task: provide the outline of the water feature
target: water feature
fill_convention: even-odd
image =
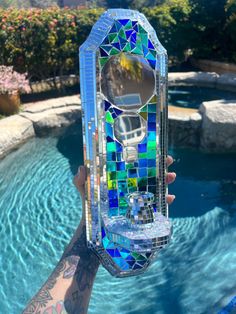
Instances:
[[[160,254],[159,258],[144,275],[132,278],[118,279],[111,277],[104,269],[100,267],[95,283],[90,305],[89,314],[102,314],[106,312],[110,314],[186,314],[215,313],[230,301],[233,295],[236,295],[235,277],[236,267],[236,227],[236,155],[207,155],[196,151],[173,149],[171,153],[177,161],[172,168],[178,175],[176,182],[170,188],[170,192],[176,194],[176,202],[169,208],[174,227],[174,233],[170,246]],[[34,138],[0,162],[0,241],[1,250],[0,261],[0,296],[1,302],[0,313],[18,314],[46,279],[59,259],[80,219],[81,213],[81,204],[79,196],[71,181],[79,164],[82,164],[82,142],[80,126],[68,128],[62,135],[45,138]]]
[[[169,104],[174,105],[179,107],[194,108],[199,108],[200,104],[205,101],[218,100],[218,99],[231,100],[236,100],[236,92],[227,91],[213,88],[206,87],[192,86],[170,86],[168,94],[169,98]]]

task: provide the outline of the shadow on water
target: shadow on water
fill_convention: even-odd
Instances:
[[[83,160],[83,146],[82,129],[82,125],[81,120],[78,120],[78,121],[65,129],[58,139],[57,146],[58,151],[69,161],[71,171],[74,176],[77,173],[78,167],[84,163]]]

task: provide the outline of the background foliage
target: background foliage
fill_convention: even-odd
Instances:
[[[26,9],[9,8],[5,10],[0,8],[0,64],[13,65],[15,70],[29,73],[31,80],[39,80],[44,78],[73,73],[78,73],[78,50],[80,45],[86,38],[90,31],[92,26],[105,9],[99,8],[82,8],[72,9],[55,7],[43,9],[36,8]],[[214,60],[236,62],[236,0],[130,0],[98,0],[92,4],[107,7],[121,7],[138,9],[144,13],[156,30],[160,40],[167,50],[171,60],[179,63],[186,59],[189,54],[197,58],[202,58]],[[23,6],[46,6],[59,3],[56,0],[41,1],[37,0],[0,0],[0,6],[18,5]]]

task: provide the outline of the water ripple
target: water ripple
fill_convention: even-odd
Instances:
[[[206,191],[208,186],[211,194],[210,201],[201,197],[201,204],[207,204],[207,210],[200,206],[198,216],[196,212],[196,202],[190,202],[186,199],[181,203],[176,202],[179,211],[185,206],[185,213],[194,213],[194,218],[186,214],[184,218],[178,217],[172,219],[174,231],[171,243],[168,248],[160,253],[156,261],[144,275],[132,278],[120,279],[113,278],[104,269],[100,267],[95,283],[90,305],[89,314],[102,314],[106,312],[110,314],[189,314],[215,313],[230,301],[231,296],[236,294],[235,284],[236,260],[236,216],[220,207],[212,206],[213,202],[216,198],[221,182],[214,177],[214,181],[205,183],[202,179],[197,180],[195,175],[187,178],[181,175],[181,169],[175,192],[181,197],[183,186],[190,191],[194,189],[195,197],[198,188]],[[75,169],[76,162],[67,159],[58,150],[58,146],[63,148],[63,142],[55,138],[41,139],[37,138],[32,140],[0,162],[0,243],[1,247],[0,264],[0,297],[2,301],[0,313],[18,314],[46,279],[59,259],[66,245],[69,241],[81,217],[81,201],[72,183],[72,177],[71,168]],[[73,155],[77,160],[82,163],[82,152]]]

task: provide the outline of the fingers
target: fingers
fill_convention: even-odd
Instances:
[[[166,179],[166,183],[169,184],[173,183],[175,181],[176,177],[176,173],[174,172],[169,172],[168,174],[167,172]],[[167,195],[166,200],[169,205],[172,204],[175,199],[175,195]],[[167,166],[168,168],[172,163],[173,165],[174,160],[173,160],[172,156],[168,155],[166,160]]]
[[[75,176],[73,181],[76,187],[80,193],[83,198],[85,194],[85,189],[86,173],[86,167],[82,166],[80,166],[78,170],[78,172]]]
[[[166,178],[166,183],[169,184],[173,183],[175,181],[176,177],[176,173],[174,172],[169,172],[171,173],[167,173]]]
[[[166,160],[167,166],[168,168],[174,161],[173,159],[172,156],[168,155]]]
[[[175,199],[175,195],[167,195],[166,200],[169,205],[172,204]]]

